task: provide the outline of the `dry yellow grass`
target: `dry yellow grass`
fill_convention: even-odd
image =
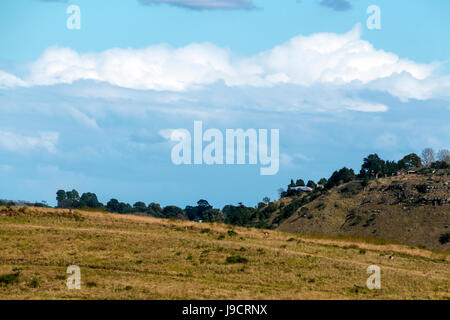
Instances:
[[[303,236],[281,232],[233,227],[236,234],[229,232],[232,227],[221,224],[196,223],[100,213],[49,209],[0,207],[0,275],[10,274],[15,267],[23,268],[17,283],[0,285],[0,299],[449,299],[450,267],[448,254],[394,244],[378,244],[358,239]],[[374,264],[380,266],[382,271],[382,290],[369,291],[365,286],[367,277],[366,268]],[[82,290],[67,290],[65,283],[67,265],[81,266]],[[248,263],[227,263],[227,257],[238,255],[247,259]],[[394,259],[388,259],[393,253]]]

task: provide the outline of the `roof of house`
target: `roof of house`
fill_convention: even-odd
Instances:
[[[303,186],[297,186],[295,187],[289,187],[289,189],[294,190],[309,191],[313,191],[313,189],[309,187]]]

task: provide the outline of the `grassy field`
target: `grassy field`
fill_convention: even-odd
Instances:
[[[197,223],[91,212],[30,208],[0,207],[0,299],[7,299],[450,299],[450,254],[358,237],[343,238],[319,236],[304,236],[276,231],[232,227],[220,224]],[[77,264],[81,269],[81,290],[68,290],[66,286],[66,267]],[[381,290],[368,290],[365,285],[367,277],[366,268],[374,264],[381,267]]]

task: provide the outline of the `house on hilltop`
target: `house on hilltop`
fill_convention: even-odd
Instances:
[[[407,170],[407,174],[414,174],[418,172],[419,170],[420,169],[416,167],[412,167]]]
[[[312,188],[304,186],[297,186],[295,187],[289,187],[289,190],[299,191],[306,192],[312,192],[313,190]]]

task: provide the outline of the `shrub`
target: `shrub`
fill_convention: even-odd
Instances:
[[[440,239],[439,237],[439,241],[441,244],[445,244],[449,242],[450,242],[450,232],[446,232],[448,233],[441,234]]]
[[[87,282],[86,285],[88,288],[97,287],[97,284],[94,282]]]
[[[233,230],[228,230],[228,232],[227,232],[230,237],[234,236],[238,235],[236,234],[238,233]]]
[[[4,286],[6,285],[18,283],[18,274],[14,273],[13,274],[9,274],[3,275],[0,276],[0,286]]]
[[[352,290],[352,291],[357,294],[360,293],[363,289],[363,287],[356,285],[355,284]]]
[[[419,184],[421,185],[417,185],[416,188],[418,192],[422,193],[426,193],[427,191],[427,186],[423,184]]]
[[[355,182],[357,183],[351,183],[341,189],[340,192],[341,193],[343,197],[350,198],[356,195],[363,190],[363,187],[361,183],[359,182]]]
[[[364,249],[360,249],[359,252],[359,254],[365,254],[366,252],[366,250]]]
[[[248,261],[248,259],[244,257],[242,257],[238,255],[234,256],[230,256],[226,258],[226,262],[231,264],[234,263],[247,263]]]
[[[39,287],[40,283],[38,279],[33,279],[30,283],[30,287],[36,288]]]
[[[326,204],[324,202],[320,202],[316,207],[316,209],[321,210],[322,210],[326,208]]]
[[[205,228],[201,230],[201,233],[208,233],[212,230],[209,228]]]

